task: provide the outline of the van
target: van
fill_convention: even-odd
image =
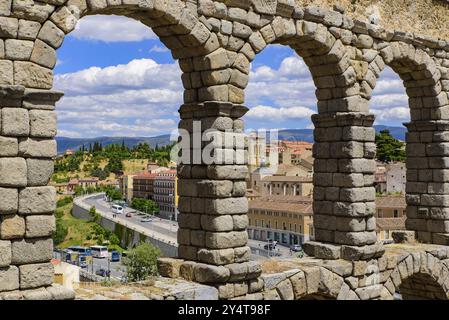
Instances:
[[[112,205],[112,212],[116,214],[122,214],[123,212],[123,207],[118,205]]]

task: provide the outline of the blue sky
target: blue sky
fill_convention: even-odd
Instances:
[[[65,96],[57,105],[59,122],[58,135],[73,137],[119,136],[152,136],[169,133],[177,127],[178,116],[177,111],[182,102],[181,71],[169,52],[150,29],[135,21],[124,17],[108,16],[91,16],[81,19],[74,31],[66,37],[63,45],[58,51],[58,61],[55,71],[55,89],[65,91]],[[274,44],[258,54],[252,65],[249,84],[246,90],[246,105],[251,109],[245,117],[246,128],[312,128],[310,117],[316,111],[315,88],[308,69],[301,58],[296,55],[290,48]],[[377,115],[376,123],[399,126],[409,118],[406,95],[401,81],[397,75],[387,69],[383,73],[373,94],[370,111]]]

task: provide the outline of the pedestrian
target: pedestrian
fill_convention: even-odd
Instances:
[[[293,249],[289,248],[289,253],[291,257],[292,254],[292,250]]]

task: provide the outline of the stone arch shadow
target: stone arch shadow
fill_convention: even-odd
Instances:
[[[403,300],[449,300],[448,289],[449,270],[446,263],[428,253],[421,252],[409,254],[406,258],[399,262],[386,281],[383,285],[383,299],[393,299],[393,295],[398,293],[401,294]]]

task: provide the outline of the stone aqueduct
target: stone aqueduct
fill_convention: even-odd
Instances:
[[[297,262],[297,268],[272,275],[261,275],[261,265],[249,259],[250,249],[247,245],[248,204],[245,196],[247,168],[242,164],[179,165],[179,260],[161,259],[160,265],[163,275],[182,278],[217,286],[220,298],[265,299],[335,298],[340,299],[391,299],[398,290],[404,298],[427,298],[448,299],[449,289],[449,201],[449,42],[432,40],[427,37],[397,31],[391,32],[376,25],[350,19],[338,11],[328,11],[313,7],[301,8],[289,0],[31,0],[1,0],[0,5],[0,86],[1,129],[0,144],[0,298],[50,299],[71,298],[71,293],[51,286],[53,270],[49,262],[52,256],[51,233],[54,229],[55,189],[46,185],[53,170],[51,158],[56,155],[56,121],[55,104],[63,94],[52,90],[56,51],[81,16],[97,14],[116,14],[133,18],[152,28],[178,61],[183,72],[184,102],[180,109],[180,127],[191,131],[193,120],[201,121],[203,129],[241,133],[243,129],[244,91],[248,83],[251,60],[269,44],[276,43],[289,46],[301,56],[309,68],[317,89],[318,113],[312,117],[315,125],[314,163],[314,218],[315,240],[304,247],[311,257]],[[369,113],[368,104],[377,79],[387,64],[402,78],[409,98],[411,122],[407,124],[407,228],[413,232],[419,242],[384,246],[376,241],[373,177],[375,167],[374,116]],[[224,150],[229,156],[237,152],[232,144]]]

